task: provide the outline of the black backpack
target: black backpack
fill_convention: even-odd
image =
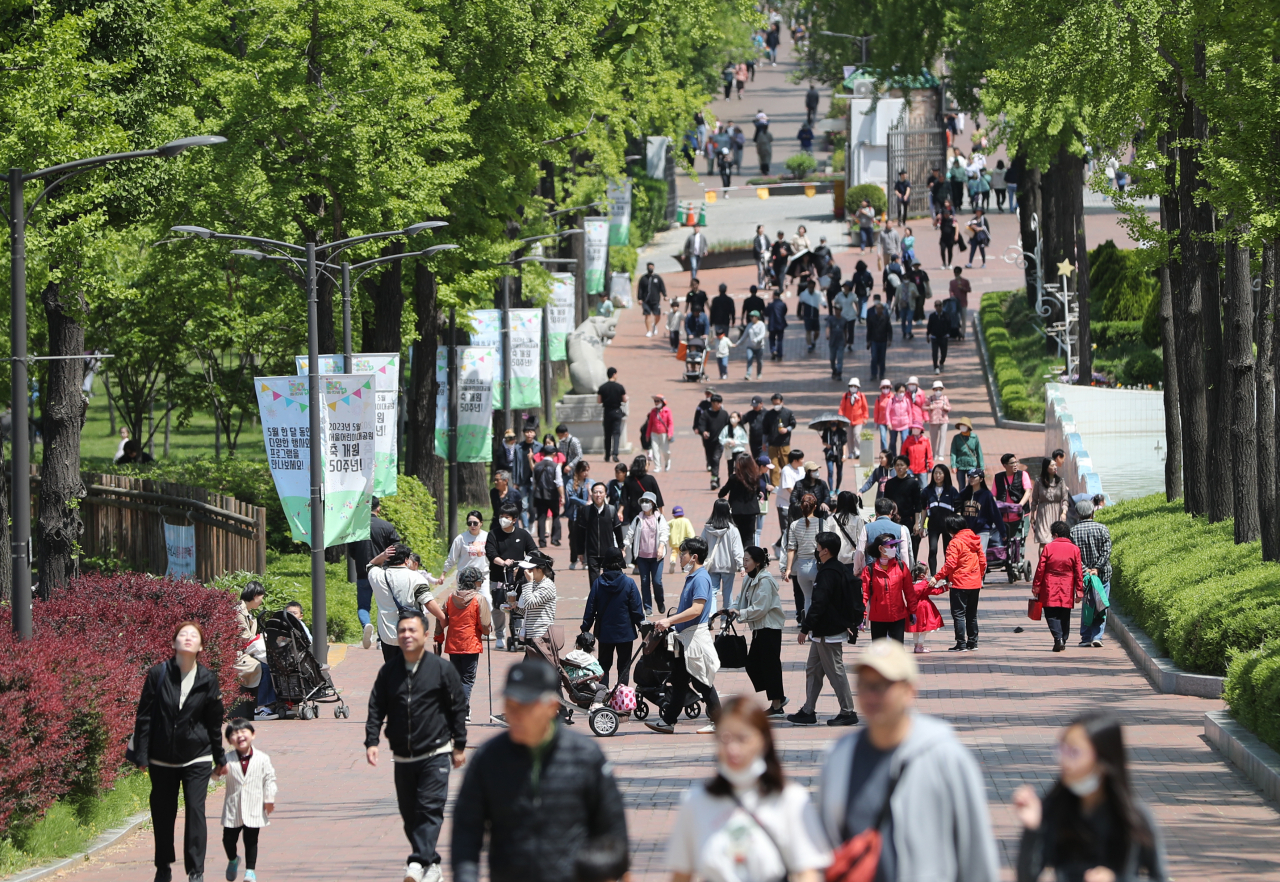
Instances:
[[[535,497],[539,499],[555,499],[558,495],[555,479],[558,465],[552,457],[545,457],[536,464],[534,470]]]

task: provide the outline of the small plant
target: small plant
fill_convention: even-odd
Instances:
[[[802,180],[817,169],[817,161],[812,155],[806,152],[802,152],[789,157],[784,164],[788,171],[798,180]]]
[[[862,201],[867,200],[878,216],[887,212],[888,206],[887,196],[884,189],[879,185],[871,183],[863,183],[849,189],[846,194],[846,205],[850,213],[857,211],[861,206]]]

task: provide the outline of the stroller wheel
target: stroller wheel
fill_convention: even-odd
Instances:
[[[349,717],[349,708],[344,705],[334,708],[334,714],[335,718],[341,719]]]
[[[602,737],[607,737],[616,733],[619,727],[619,719],[617,713],[610,708],[597,708],[589,714],[589,727],[595,736]]]
[[[638,700],[635,710],[632,712],[635,719],[643,721],[649,716],[649,705],[643,700]]]
[[[308,720],[314,719],[316,715],[314,709],[308,705],[304,705],[299,709],[298,713],[299,719]]]
[[[701,703],[695,701],[684,708],[685,716],[689,719],[696,719],[701,713]]]

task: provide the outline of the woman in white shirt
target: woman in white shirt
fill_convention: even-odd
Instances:
[[[803,786],[786,782],[776,754],[767,717],[753,698],[738,696],[723,705],[716,729],[717,775],[689,789],[668,843],[668,862],[673,882],[776,882],[782,878],[795,882],[818,882],[831,857],[815,811]]]
[[[719,436],[720,443],[731,461],[738,455],[748,450],[749,444],[748,432],[741,422],[741,414],[735,411],[730,414],[730,422],[721,432]]]
[[[455,570],[460,572],[470,566],[475,566],[487,573],[487,561],[485,557],[485,549],[488,533],[483,527],[483,517],[480,512],[472,510],[466,514],[466,530],[458,535],[452,542],[442,573],[442,577]],[[476,589],[482,593],[488,593],[488,582],[487,578]]]

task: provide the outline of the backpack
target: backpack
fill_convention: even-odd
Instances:
[[[535,497],[541,499],[555,499],[558,495],[555,480],[557,464],[553,457],[546,457],[535,464],[534,473]]]

